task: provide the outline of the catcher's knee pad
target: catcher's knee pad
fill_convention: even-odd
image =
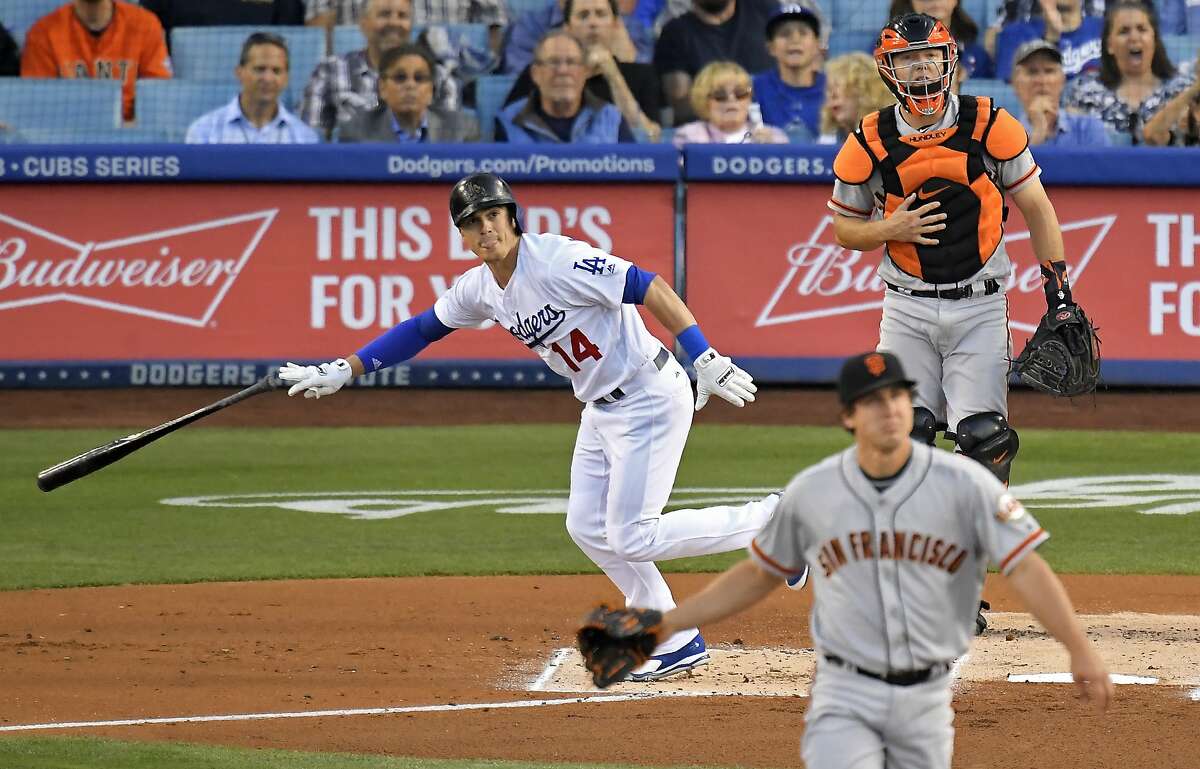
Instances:
[[[1004,483],[1008,483],[1012,461],[1019,448],[1018,433],[1009,426],[1004,416],[994,412],[987,412],[971,415],[961,420],[957,425],[956,436],[958,451],[983,465]]]
[[[932,411],[924,407],[914,407],[914,418],[911,436],[915,439],[929,445],[934,445],[939,425],[936,418]]]

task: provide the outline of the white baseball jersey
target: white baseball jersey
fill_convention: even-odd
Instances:
[[[832,654],[862,668],[879,672],[921,669],[957,658],[968,650],[988,562],[1006,574],[1049,535],[993,475],[974,460],[913,441],[910,462],[882,493],[861,470],[854,446],[802,472],[791,482],[771,519],[748,547],[752,558],[766,570],[786,579],[805,563],[811,565],[814,599],[810,630],[819,654]]]
[[[533,351],[555,372],[570,379],[576,398],[584,402],[597,400],[629,381],[647,361],[655,357],[663,345],[648,332],[635,306],[622,302],[630,262],[560,234],[525,234],[521,235],[516,269],[507,286],[501,290],[488,266],[481,264],[466,272],[435,304],[434,313],[443,324],[452,328],[474,327],[493,319]]]
[[[883,218],[881,201],[885,198],[883,178],[877,169],[864,184],[850,184],[835,179],[833,194],[827,205],[835,213],[853,218],[868,219]],[[1010,160],[1001,162],[984,151],[983,160],[990,177],[996,180],[1003,193],[1011,195],[1040,175],[1040,170],[1027,146],[1024,151]],[[922,129],[913,128],[903,118],[903,112],[898,104],[893,107],[896,113],[896,124],[901,135],[908,136],[924,132],[932,132],[951,127],[959,120],[959,98],[951,93],[946,111],[937,123]],[[969,283],[990,278],[998,280],[1003,285],[1010,275],[1011,263],[1002,238],[993,254],[981,267],[977,274],[961,282]],[[885,245],[879,275],[884,281],[914,290],[929,290],[934,286],[917,278],[900,269],[892,260]],[[916,199],[910,206],[915,209],[929,201]]]

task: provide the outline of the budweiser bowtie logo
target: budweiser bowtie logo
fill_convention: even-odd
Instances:
[[[0,213],[0,310],[63,301],[67,301],[200,328],[207,325],[278,213],[277,208],[101,242],[80,242]]]
[[[878,275],[879,252],[867,255],[838,246],[831,230],[832,216],[825,215],[818,223],[808,240],[791,246],[786,255],[788,266],[783,278],[763,308],[756,322],[757,327],[777,325],[878,309],[882,306],[884,283]],[[1029,232],[1008,230],[1005,235],[1006,248],[1013,266],[1007,282],[1010,304],[1010,324],[1013,329],[1032,332],[1046,309],[1039,266],[1029,242]],[[1076,285],[1116,219],[1115,214],[1061,224],[1072,285]]]

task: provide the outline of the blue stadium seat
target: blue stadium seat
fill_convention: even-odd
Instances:
[[[289,105],[295,104],[324,53],[325,45],[325,30],[315,27],[289,26],[211,26],[207,27],[178,27],[171,31],[171,48],[175,74],[177,79],[206,82],[236,83],[234,69],[237,65],[242,45],[250,34],[257,31],[276,33],[287,41],[289,48],[289,87],[285,102]]]
[[[95,129],[116,129],[122,125],[121,84],[115,81],[87,79],[30,79],[4,78],[0,81],[0,121],[17,131],[68,126],[79,132]]]
[[[82,132],[72,128],[52,128],[30,129],[21,132],[21,139],[27,143],[41,143],[48,144],[69,143],[102,144],[155,143],[167,142],[167,135],[163,130],[131,127],[130,128],[102,129]]]
[[[144,79],[137,82],[137,128],[163,132],[166,141],[183,142],[188,126],[201,115],[227,103],[239,92],[236,82],[222,83],[210,83],[179,80]]]
[[[1200,36],[1182,35],[1163,35],[1162,41],[1170,59],[1178,67],[1194,63],[1200,50]]]
[[[983,35],[987,25],[989,12],[988,7],[994,0],[960,0],[964,10],[979,27],[979,37],[977,40],[981,45],[983,41]]]
[[[1020,103],[1010,85],[1002,80],[981,78],[969,78],[962,86],[962,93],[980,96],[991,97],[996,105],[1004,108],[1015,116],[1019,116],[1021,112]]]
[[[494,118],[503,105],[508,94],[516,80],[517,75],[486,75],[479,77],[476,81],[476,111],[480,122],[482,141],[487,142],[492,141],[494,134]]]
[[[540,10],[544,8],[548,5],[548,0],[504,0],[509,13],[510,23],[519,16],[530,11]]]
[[[831,33],[829,40],[829,56],[833,57],[852,52],[862,52],[873,56],[873,49],[878,37],[878,31],[856,31],[852,30],[844,31],[838,30]]]
[[[13,37],[19,46],[23,49],[25,36],[28,30],[38,19],[56,9],[64,4],[63,0],[1,0],[0,5],[0,21]]]
[[[332,53],[336,56],[341,56],[353,51],[360,50],[366,47],[366,41],[358,25],[353,24],[337,25],[333,30]]]
[[[833,3],[833,20],[830,28],[836,32],[869,32],[877,36],[882,26],[889,21],[890,0],[861,0],[861,2],[851,2],[845,0]]]

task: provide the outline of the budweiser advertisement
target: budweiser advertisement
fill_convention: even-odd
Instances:
[[[884,287],[877,274],[881,253],[849,251],[837,245],[827,202],[831,188],[825,185],[769,186],[695,183],[689,186],[687,201],[688,304],[704,320],[707,337],[723,352],[749,359],[823,359],[823,366],[789,368],[791,378],[828,379],[829,361],[876,345]],[[1075,296],[1098,327],[1107,361],[1200,362],[1200,268],[1196,265],[1200,242],[1200,197],[1193,191],[1165,189],[1058,188],[1050,193],[1060,221]],[[1014,346],[1019,351],[1046,309],[1039,269],[1021,213],[1012,205],[1006,228],[1008,248],[1015,264],[1007,284]],[[771,371],[759,368],[761,374],[772,379]]]
[[[383,331],[432,305],[456,278],[479,262],[464,246],[447,213],[448,185],[221,185],[68,185],[36,190],[9,187],[0,192],[0,356],[0,361],[133,360],[223,360],[322,359],[350,353]],[[585,240],[670,278],[673,274],[673,188],[670,184],[526,185],[517,188],[529,231],[561,233]],[[459,331],[422,353],[423,360],[529,359],[531,354],[502,330]]]

